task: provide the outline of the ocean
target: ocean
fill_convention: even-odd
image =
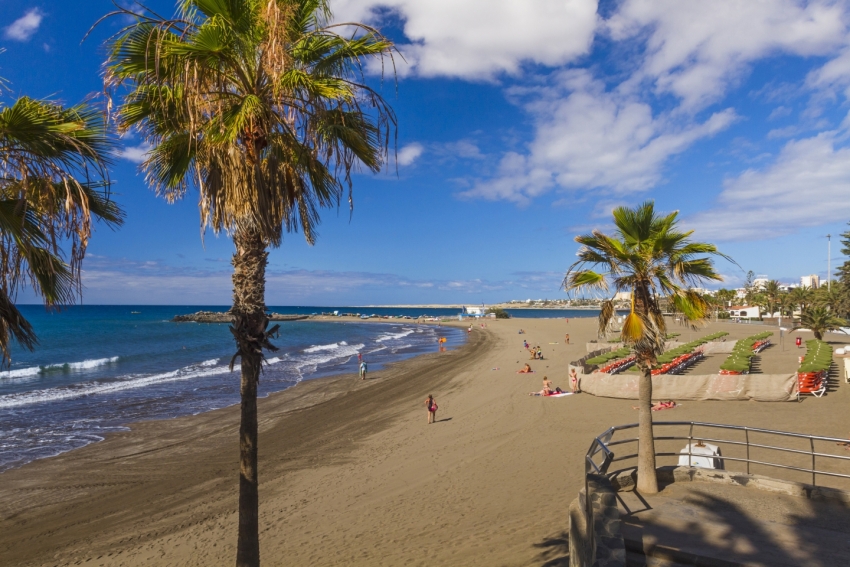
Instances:
[[[19,309],[33,325],[41,342],[33,353],[14,346],[11,367],[0,372],[0,472],[101,440],[106,433],[123,429],[133,422],[195,414],[239,403],[239,371],[229,372],[228,364],[235,350],[227,324],[171,323],[172,316],[204,310],[223,311],[224,307],[184,306],[76,306],[52,313],[40,306],[23,304]],[[357,353],[362,353],[372,372],[387,363],[437,350],[437,338],[445,335],[447,348],[455,348],[467,340],[463,329],[417,325],[410,320],[394,319],[379,323],[302,321],[281,323],[280,337],[273,342],[281,350],[269,354],[259,386],[259,396],[286,389],[303,380],[343,373],[357,374]],[[458,308],[299,307],[269,307],[270,311],[286,314],[355,313],[364,315],[457,318]],[[596,317],[598,311],[550,309],[508,309],[514,318]]]
[[[37,331],[40,343],[33,353],[13,345],[12,367],[0,372],[0,472],[101,440],[106,433],[123,429],[131,422],[195,414],[239,403],[239,371],[229,372],[228,365],[235,349],[227,324],[171,323],[172,316],[203,310],[225,310],[221,307],[137,306],[74,306],[59,312],[47,312],[42,306],[18,306]],[[267,362],[259,384],[260,397],[292,387],[300,381],[341,373],[357,374],[357,352],[362,353],[372,372],[387,363],[437,350],[437,338],[445,335],[450,350],[464,343],[466,333],[461,329],[418,325],[406,320],[391,320],[385,323],[297,321],[281,323],[280,337],[273,341],[280,351],[267,354]],[[269,307],[279,313],[314,313],[338,308],[301,308]]]

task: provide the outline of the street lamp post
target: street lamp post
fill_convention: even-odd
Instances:
[[[828,263],[827,277],[828,291],[831,291],[831,233],[827,235],[828,243],[828,252],[827,265]]]

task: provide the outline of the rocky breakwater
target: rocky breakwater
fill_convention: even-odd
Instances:
[[[186,322],[209,323],[230,323],[233,317],[229,311],[224,312],[200,311],[192,314],[176,315],[171,322]],[[309,315],[287,315],[275,313],[269,313],[268,316],[271,321],[294,321],[308,319]]]

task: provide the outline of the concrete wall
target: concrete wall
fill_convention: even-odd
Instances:
[[[588,475],[587,479],[590,505],[588,510],[588,497],[583,489],[571,504],[569,510],[570,567],[626,567],[625,545],[621,532],[621,525],[615,490],[606,477],[597,475]]]

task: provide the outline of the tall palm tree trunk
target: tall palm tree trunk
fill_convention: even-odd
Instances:
[[[646,360],[638,364],[641,371],[639,386],[639,435],[638,458],[638,475],[637,488],[639,492],[646,494],[654,494],[658,492],[658,488],[656,472],[656,460],[653,429],[653,420],[651,411],[652,397],[652,384],[651,365]]]
[[[257,231],[240,229],[233,237],[236,250],[233,256],[233,323],[231,330],[236,340],[241,363],[241,389],[239,517],[236,567],[258,567],[260,563],[258,521],[258,437],[257,388],[262,361],[262,346],[265,341],[265,331],[268,321],[265,312],[265,271],[268,256],[265,243]]]

